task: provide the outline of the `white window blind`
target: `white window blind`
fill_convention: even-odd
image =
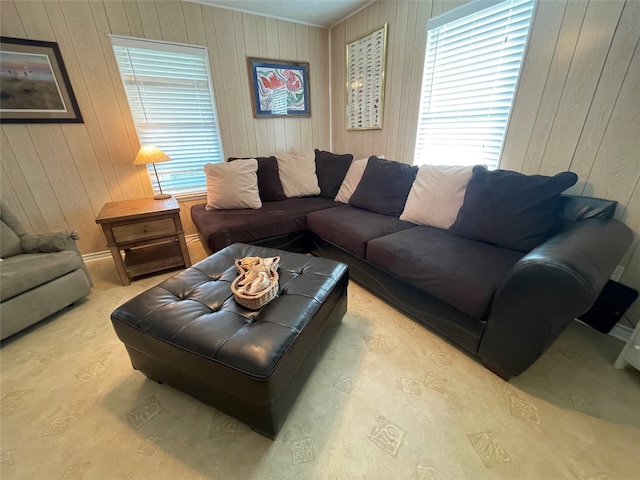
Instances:
[[[427,25],[428,35],[414,160],[414,164],[456,164],[467,165],[484,164],[491,168],[497,167],[523,56],[534,4],[534,0],[510,0],[506,1],[478,1],[467,4],[430,20]]]
[[[155,164],[164,193],[182,194],[206,191],[203,164],[225,161],[220,137],[206,48],[111,36],[113,48],[141,145],[155,145],[170,157],[171,161]],[[159,191],[152,165],[148,165],[154,190]]]

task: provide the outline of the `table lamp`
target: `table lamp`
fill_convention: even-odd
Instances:
[[[155,195],[153,198],[158,200],[170,198],[171,194],[166,194],[162,192],[162,188],[159,179],[155,163],[169,161],[172,159],[156,146],[142,146],[137,154],[133,163],[135,165],[142,165],[153,164],[153,168],[156,176],[156,180],[160,191],[160,193]]]

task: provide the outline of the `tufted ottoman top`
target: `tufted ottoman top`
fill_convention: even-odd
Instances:
[[[245,244],[233,244],[130,300],[112,313],[112,319],[129,325],[158,339],[255,377],[263,378],[268,377],[330,293],[340,278],[347,273],[347,265],[335,261]],[[229,285],[237,275],[233,259],[249,256],[271,257],[277,255],[281,257],[279,269],[279,296],[256,312],[236,304]]]

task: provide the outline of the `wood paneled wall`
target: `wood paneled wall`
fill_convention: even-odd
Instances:
[[[521,76],[503,150],[500,167],[530,174],[552,174],[569,169],[579,174],[579,183],[569,192],[612,199],[619,202],[617,216],[634,230],[634,242],[621,263],[626,269],[621,282],[640,290],[640,93],[640,52],[638,48],[640,33],[640,2],[633,0],[553,0],[540,0],[537,7]],[[331,29],[332,65],[333,151],[353,153],[357,159],[380,153],[391,159],[412,164],[416,134],[421,82],[426,44],[426,24],[428,19],[466,2],[445,0],[397,1],[380,0]],[[345,129],[345,42],[385,22],[389,22],[384,121],[382,130],[350,132]],[[635,324],[640,316],[640,300],[626,315]]]
[[[335,152],[350,152],[357,158],[365,158],[374,153],[384,155],[388,158],[412,164],[417,127],[418,111],[426,46],[426,23],[428,19],[443,12],[464,4],[465,0],[436,0],[390,1],[380,0],[334,27],[331,32],[332,52],[332,147]],[[385,83],[385,93],[382,130],[346,131],[346,42],[386,22],[389,26],[387,44]]]
[[[56,0],[39,1],[1,0],[0,5],[1,35],[6,36],[58,42],[84,119],[83,124],[2,124],[0,195],[35,231],[72,228],[81,233],[79,245],[83,253],[104,251],[106,247],[100,230],[93,220],[106,202],[152,195],[146,168],[131,165],[139,144],[108,36],[114,34],[207,46],[225,156],[245,156],[304,151],[316,147],[328,149],[330,144],[329,93],[329,30],[180,1]],[[310,62],[311,117],[288,119],[254,119],[250,102],[247,56]],[[203,198],[181,202],[182,220],[187,233],[196,233],[188,212],[191,204],[203,202]]]

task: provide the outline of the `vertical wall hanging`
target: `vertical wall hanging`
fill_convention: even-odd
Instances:
[[[388,24],[386,23],[347,42],[346,48],[347,70],[347,103],[346,107],[347,119],[347,130],[359,130],[382,129],[384,100],[387,35]]]

